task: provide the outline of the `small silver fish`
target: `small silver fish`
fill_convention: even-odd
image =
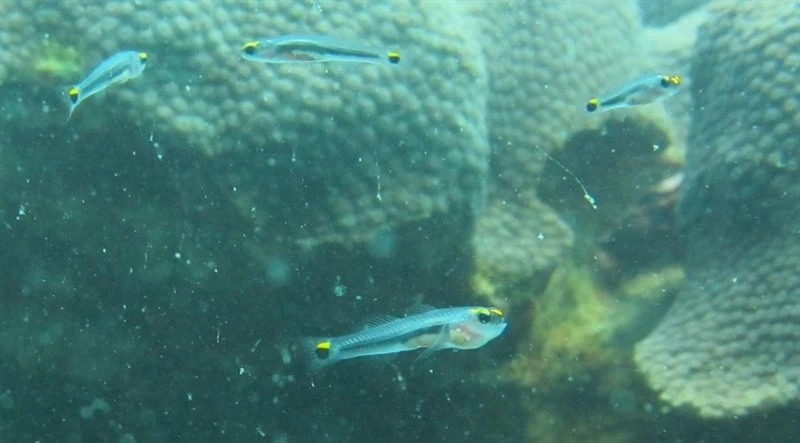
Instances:
[[[275,38],[257,40],[246,43],[242,49],[242,57],[247,60],[266,63],[331,62],[350,62],[381,63],[397,64],[400,60],[399,52],[391,50],[385,51],[330,37],[314,35],[287,35]]]
[[[80,82],[69,89],[67,93],[70,102],[69,119],[79,104],[89,97],[111,86],[126,82],[139,76],[146,67],[147,59],[147,54],[143,52],[131,51],[123,51],[110,56],[96,67]]]
[[[302,344],[310,359],[310,371],[316,372],[329,365],[340,361],[354,358],[398,353],[422,348],[426,348],[421,357],[442,349],[477,349],[502,334],[507,325],[504,313],[496,307],[462,307],[439,309],[425,306],[414,309],[419,313],[402,318],[384,317],[371,323],[363,330],[339,337],[315,338],[304,338]]]
[[[681,79],[680,75],[646,75],[619,85],[609,93],[598,97],[591,98],[587,103],[586,108],[588,112],[601,112],[618,108],[648,104],[670,97],[677,93],[680,89]]]

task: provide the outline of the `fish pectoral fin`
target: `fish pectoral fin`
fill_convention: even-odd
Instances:
[[[397,354],[385,354],[381,355],[370,356],[369,358],[365,358],[365,364],[369,367],[376,370],[380,370],[388,366],[393,365],[393,361]]]
[[[96,98],[95,101],[99,103],[105,103],[105,102],[107,98],[107,89],[103,89],[94,94]]]
[[[415,361],[427,358],[437,351],[446,348],[449,340],[450,334],[449,326],[444,325],[441,329],[439,333],[435,342],[430,346],[425,349],[415,360]]]

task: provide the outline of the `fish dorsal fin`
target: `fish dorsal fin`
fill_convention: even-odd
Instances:
[[[406,312],[406,317],[423,314],[436,310],[436,308],[429,305],[418,303],[408,308]]]
[[[389,315],[376,315],[378,316],[371,317],[364,322],[362,329],[368,329],[384,325],[394,321],[398,320],[398,317],[393,316]]]
[[[437,351],[445,348],[450,338],[449,326],[445,325],[441,327],[441,328],[437,337],[436,341],[418,356],[416,360],[424,359],[428,357]]]

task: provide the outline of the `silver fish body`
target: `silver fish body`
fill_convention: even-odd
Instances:
[[[672,96],[680,90],[681,77],[677,75],[668,75],[654,74],[640,77],[619,85],[608,93],[601,96],[591,98],[587,103],[586,108],[588,112],[602,112],[619,108],[649,104]]]
[[[393,354],[423,348],[429,353],[442,349],[477,349],[502,334],[507,325],[504,314],[500,309],[491,307],[462,307],[439,309],[426,307],[417,310],[422,312],[402,318],[387,317],[372,323],[363,330],[342,336],[322,338],[307,338],[303,340],[303,346],[310,360],[309,365],[312,373],[338,361],[361,357]]]
[[[382,50],[365,46],[357,43],[320,35],[288,35],[274,38],[269,38],[248,42],[243,46],[241,55],[245,60],[267,63],[337,62],[345,62],[382,63],[399,64],[400,56],[397,51]]]
[[[114,85],[126,82],[139,76],[146,67],[147,59],[147,54],[143,52],[131,51],[123,51],[110,56],[96,67],[80,82],[69,89],[67,93],[70,102],[69,119],[79,104],[89,97]]]

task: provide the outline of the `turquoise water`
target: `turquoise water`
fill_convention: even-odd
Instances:
[[[794,2],[773,2],[759,10],[732,3],[651,2],[498,2],[170,2],[97,2],[88,6],[52,1],[3,3],[0,14],[0,442],[78,442],[259,441],[281,442],[418,441],[670,442],[791,441],[799,434],[797,393],[800,388],[800,283],[797,279],[798,143],[797,39],[800,15]],[[420,302],[438,307],[496,305],[504,309],[510,325],[502,336],[477,350],[443,351],[422,360],[412,351],[387,360],[354,359],[312,375],[306,371],[298,338],[351,333],[377,316],[399,315]],[[399,64],[325,63],[261,64],[239,58],[245,42],[286,34],[326,34],[361,47],[399,51]],[[588,115],[585,101],[631,78],[653,72],[682,76],[677,95],[637,107]],[[69,90],[105,58],[121,50],[147,52],[147,68],[138,76],[85,99],[69,121]],[[695,318],[721,318],[712,327]],[[749,25],[762,40],[747,40]]]

